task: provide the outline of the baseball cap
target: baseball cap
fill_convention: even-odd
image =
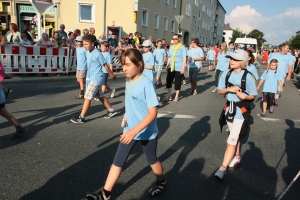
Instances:
[[[75,40],[76,41],[82,42],[82,36],[77,36]]]
[[[142,46],[147,47],[148,46],[152,46],[152,42],[149,40],[145,40],[142,45]]]
[[[229,55],[225,56],[227,58],[232,58],[239,61],[243,61],[247,62],[248,60],[248,53],[246,51],[242,50],[235,50],[234,52]]]

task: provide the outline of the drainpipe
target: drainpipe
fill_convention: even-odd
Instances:
[[[106,23],[106,2],[107,4],[106,0],[102,0],[104,1],[103,6],[103,31],[107,36]]]

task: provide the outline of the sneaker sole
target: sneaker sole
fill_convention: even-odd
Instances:
[[[79,123],[83,124],[85,122],[79,122],[72,119],[70,121],[74,123]]]
[[[239,161],[235,162],[234,164],[230,164],[229,167],[232,168],[239,164],[241,162]]]
[[[24,135],[25,133],[26,135],[26,131],[23,132],[18,134],[13,134],[11,137],[11,139],[16,139]]]

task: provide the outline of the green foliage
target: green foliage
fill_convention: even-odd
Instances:
[[[291,42],[290,47],[292,49],[300,49],[300,35],[299,35],[295,37],[294,37]]]
[[[264,33],[258,30],[259,29],[255,29],[253,30],[247,34],[247,37],[251,38],[252,37],[256,38],[257,40],[258,45],[258,49],[261,49],[263,43],[267,41],[264,39]]]
[[[235,28],[237,29],[233,30],[232,37],[230,38],[231,42],[233,42],[234,43],[236,39],[236,38],[241,37],[245,37],[246,35],[246,34],[242,32],[239,28]]]

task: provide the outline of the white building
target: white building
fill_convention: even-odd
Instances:
[[[224,25],[224,31],[223,32],[225,33],[224,38],[225,38],[225,42],[228,44],[231,40],[233,32],[233,29],[231,28],[229,23],[228,23]]]

